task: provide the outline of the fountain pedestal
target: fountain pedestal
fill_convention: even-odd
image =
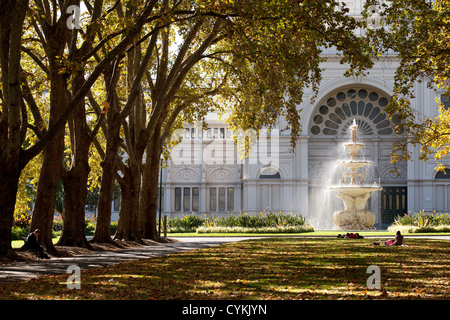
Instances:
[[[344,204],[344,210],[338,210],[333,213],[333,221],[335,225],[335,229],[342,230],[364,230],[369,229],[375,224],[375,214],[371,211],[365,209],[366,202],[370,197],[372,191],[378,190],[382,189],[371,186],[361,186],[357,187],[345,186],[340,187],[333,187],[330,189],[337,191],[336,197],[342,200]]]

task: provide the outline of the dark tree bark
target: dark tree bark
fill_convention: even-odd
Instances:
[[[30,226],[30,230],[40,229],[41,233],[40,237],[40,241],[46,245],[49,252],[56,253],[52,240],[52,227],[55,209],[57,187],[60,176],[61,163],[62,159],[62,154],[64,146],[64,131],[58,133],[48,146],[44,150],[44,158],[40,174],[38,185],[35,205]]]
[[[20,78],[20,53],[22,29],[28,4],[28,0],[6,1],[0,1],[0,60],[2,88],[2,106],[0,114],[0,223],[0,257],[15,258],[16,256],[11,246],[11,232],[14,216],[14,209],[16,200],[19,176],[21,171],[25,165],[20,162],[20,153],[22,141],[21,132],[21,101]]]
[[[139,205],[139,196],[141,184],[141,174],[139,169],[135,166],[131,168],[126,168],[123,173],[123,177],[118,180],[121,187],[121,201],[119,215],[118,228],[114,237],[115,240],[133,241],[142,243],[138,227]]]
[[[140,202],[139,219],[140,230],[142,238],[147,239],[151,239],[156,241],[160,241],[157,230],[157,202],[159,181],[161,148],[160,143],[160,137],[157,130],[147,148],[147,160],[143,167],[143,182]]]
[[[61,237],[56,245],[61,246],[71,246],[92,248],[85,236],[85,209],[87,190],[87,176],[89,172],[89,167],[84,165],[79,165],[72,170],[71,169],[63,179],[64,187],[65,201],[64,205],[65,215],[63,222],[63,227]]]
[[[120,140],[120,127],[121,121],[118,113],[110,110],[108,113],[107,118],[108,128],[106,150],[104,159],[102,163],[102,173],[97,211],[96,228],[92,242],[102,242],[107,243],[112,241],[110,228],[111,222],[111,212],[115,178],[117,156]]]
[[[7,172],[8,167],[12,170],[16,167],[2,162],[0,164],[0,178],[2,182],[0,185],[0,206],[3,210],[0,214],[0,256],[5,257],[13,260],[16,256],[11,246],[11,230],[13,223],[14,210],[19,177],[18,176],[17,168],[15,173],[11,171]]]
[[[116,92],[116,88],[121,69],[119,66],[121,57],[118,57],[114,65],[109,67],[105,75],[105,80],[109,85],[107,99],[109,105],[109,109],[106,113],[107,132],[106,133],[106,148],[103,160],[101,164],[102,168],[102,173],[97,210],[96,226],[93,238],[90,242],[108,243],[112,242],[111,235],[111,212],[115,178],[116,166],[120,141],[120,129],[122,120],[120,116],[118,98]]]
[[[62,246],[72,246],[92,248],[85,236],[85,209],[87,193],[87,183],[90,170],[89,161],[89,150],[92,140],[86,122],[86,116],[84,102],[82,101],[76,108],[73,114],[69,120],[71,132],[72,148],[72,161],[70,169],[62,174],[62,179],[64,187],[64,208],[65,216],[64,216],[62,233],[57,245]],[[76,77],[73,82],[75,92],[80,88],[84,80],[83,73],[79,73]]]

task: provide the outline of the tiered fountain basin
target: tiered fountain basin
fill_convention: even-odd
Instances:
[[[337,164],[342,165],[348,168],[353,169],[357,169],[365,167],[372,164],[372,162],[371,161],[359,160],[340,160],[342,161],[337,161]]]
[[[358,157],[359,150],[363,148],[365,144],[361,143],[353,142],[351,143],[345,143],[344,146],[349,152],[352,159],[356,159],[357,155]]]

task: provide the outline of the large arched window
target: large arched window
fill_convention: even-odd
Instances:
[[[275,169],[273,168],[263,168],[260,173],[259,179],[281,179],[280,173]]]
[[[446,169],[448,168],[444,169],[444,171],[438,171],[435,176],[435,179],[445,179],[449,180],[450,178],[450,169]]]
[[[351,124],[354,118],[359,126],[359,134],[367,136],[377,135],[384,136],[393,134],[395,129],[398,134],[402,134],[404,130],[401,126],[396,129],[397,126],[401,121],[399,115],[394,115],[391,120],[383,110],[389,104],[388,97],[375,90],[366,88],[350,88],[336,92],[324,99],[313,116],[310,127],[311,136],[325,136],[346,135]]]

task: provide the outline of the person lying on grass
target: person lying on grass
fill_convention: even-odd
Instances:
[[[338,234],[337,238],[354,239],[363,239],[364,237],[358,233],[346,233],[345,235],[343,234]]]

